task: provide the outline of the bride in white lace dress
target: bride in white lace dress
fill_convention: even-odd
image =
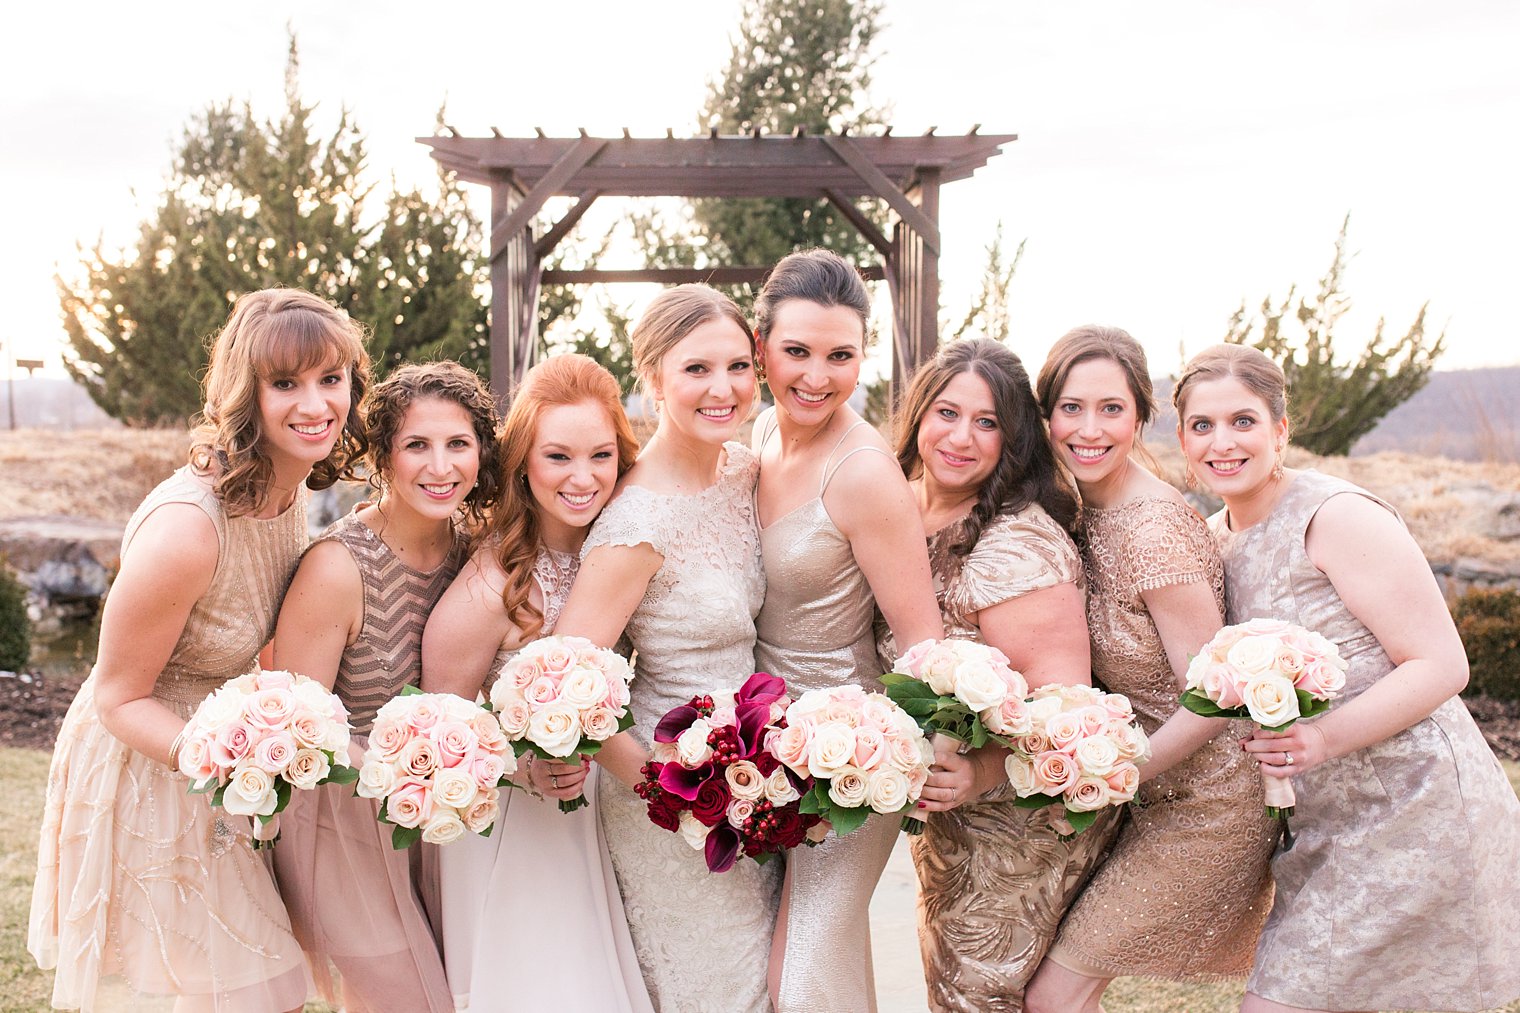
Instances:
[[[650,824],[644,803],[634,793],[656,723],[665,713],[699,693],[733,691],[754,671],[755,620],[765,591],[752,500],[759,465],[749,449],[731,440],[751,409],[756,388],[748,324],[730,300],[706,286],[688,285],[665,291],[653,301],[632,332],[634,360],[644,389],[659,405],[658,429],[584,543],[579,576],[558,628],[611,646],[625,632],[638,657],[631,691],[636,727],[608,743],[596,759],[611,776],[602,778],[601,813],[638,956],[653,1003],[666,1012],[767,1011],[766,969],[778,895],[780,865],[741,861],[724,874],[709,874],[703,856],[680,836]]]
[[[538,760],[515,778],[533,789],[505,791],[498,824],[489,838],[470,836],[438,850],[442,945],[454,1008],[478,1013],[547,1009],[594,1010],[598,1013],[653,1013],[633,947],[594,802],[598,779],[583,766]],[[487,537],[435,607],[423,636],[423,690],[476,698],[526,643],[553,632],[578,570],[578,552],[591,523],[608,503],[618,477],[632,466],[638,447],[622,408],[617,381],[585,355],[554,356],[531,369],[513,400],[494,453],[481,466],[499,475],[500,492]],[[555,799],[571,799],[583,790],[593,805],[569,814],[558,812]]]

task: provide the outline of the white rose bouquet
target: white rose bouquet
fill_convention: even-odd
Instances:
[[[1132,801],[1139,786],[1139,766],[1151,757],[1149,739],[1136,721],[1129,698],[1093,687],[1051,684],[1035,690],[1026,702],[1030,730],[1012,739],[1012,751],[1005,761],[1005,768],[1020,805],[1032,809],[1060,803],[1075,834],[1091,826],[1102,809]]]
[[[549,636],[528,644],[504,666],[490,692],[490,705],[518,756],[530,752],[542,758],[562,760],[570,756],[592,757],[604,741],[635,723],[629,708],[629,686],[634,674],[627,661],[613,651],[599,648],[583,637]],[[561,811],[571,812],[587,804],[584,795],[558,803]]]
[[[358,776],[356,795],[383,800],[377,818],[392,825],[392,847],[400,850],[419,840],[434,844],[448,844],[471,832],[488,837],[498,816],[500,788],[517,769],[517,759],[495,716],[481,705],[450,694],[428,694],[409,686],[379,709]]]
[[[1309,718],[1324,712],[1345,687],[1346,664],[1335,645],[1320,634],[1280,620],[1258,618],[1223,628],[1191,659],[1180,703],[1189,710],[1207,717],[1245,718],[1266,729],[1279,732],[1301,718]],[[1268,816],[1285,819],[1293,814],[1295,796],[1290,779],[1263,776]]]
[[[282,671],[260,671],[233,678],[201,702],[171,749],[174,765],[191,780],[191,793],[212,792],[212,803],[232,813],[254,817],[253,847],[272,846],[279,837],[277,815],[288,805],[292,789],[310,789],[325,783],[352,783],[359,775],[348,763],[350,728],[347,710],[336,695],[307,677]]]
[[[822,815],[841,837],[862,825],[872,811],[883,814],[910,813],[921,794],[933,760],[933,750],[914,718],[882,693],[868,693],[857,685],[805,692],[785,711],[785,727],[767,732],[766,749],[799,777],[813,780],[813,788],[801,797],[800,813]],[[902,828],[910,834],[922,833],[923,821],[905,814]]]
[[[1023,676],[1012,668],[1007,657],[995,647],[964,639],[924,640],[900,655],[892,671],[882,676],[887,696],[915,718],[926,735],[944,734],[977,749],[992,740],[1008,746],[1010,737],[1028,733],[1031,723],[1024,703],[1029,689]]]

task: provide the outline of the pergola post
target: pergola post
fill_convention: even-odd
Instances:
[[[531,364],[537,341],[537,301],[541,263],[536,253],[531,231],[527,225],[509,232],[501,229],[523,202],[523,194],[511,180],[496,180],[491,183],[492,206],[491,211],[492,232],[490,258],[491,299],[490,308],[491,386],[499,408],[505,409],[511,391]]]

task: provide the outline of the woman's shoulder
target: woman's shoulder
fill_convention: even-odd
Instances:
[[[1080,558],[1071,537],[1039,504],[1031,503],[1019,508],[1000,511],[987,523],[967,557],[966,567],[986,579],[1023,585],[1057,583],[1077,580],[1080,574]]]
[[[1032,502],[1016,509],[1004,508],[992,517],[984,528],[973,552],[1001,552],[1012,546],[1032,541],[1062,547],[1073,546],[1071,537],[1041,505]]]

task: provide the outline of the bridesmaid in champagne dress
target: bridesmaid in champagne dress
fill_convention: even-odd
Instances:
[[[720,876],[709,873],[701,852],[648,820],[645,803],[634,794],[658,719],[697,693],[733,692],[754,670],[754,621],[765,590],[752,505],[758,463],[747,447],[731,441],[751,409],[756,389],[748,324],[729,298],[703,285],[683,285],[657,295],[631,333],[634,358],[643,387],[658,405],[658,428],[584,542],[581,569],[557,629],[611,647],[624,633],[638,655],[631,691],[635,728],[610,740],[596,756],[603,773],[599,807],[640,964],[655,1008],[680,1013],[767,1011],[766,962],[776,909],[779,865],[741,862]]]
[[[785,679],[792,694],[851,683],[879,691],[879,669],[872,621],[876,604],[908,644],[942,636],[911,496],[881,437],[846,403],[858,383],[870,299],[856,270],[832,252],[814,250],[786,257],[774,267],[756,303],[761,360],[777,407],[756,422],[753,442],[762,459],[756,499],[767,594],[757,621],[756,667]],[[850,834],[790,852],[770,971],[773,1002],[778,1012],[875,1010],[868,903],[898,835],[899,818],[876,815]]]
[[[1151,380],[1143,350],[1134,338],[1118,328],[1087,326],[1071,331],[1051,347],[1036,387],[1057,457],[1075,477],[1083,504],[1079,540],[1088,584],[1087,614],[1092,638],[1093,678],[1107,689],[1128,696],[1151,739],[1152,757],[1141,769],[1144,783],[1113,851],[1069,911],[1057,940],[1026,992],[1028,1009],[1097,1012],[1109,980],[1122,975],[1207,980],[1245,977],[1271,900],[1270,862],[1276,825],[1266,818],[1261,777],[1239,745],[1239,730],[1226,720],[1203,718],[1178,705],[1188,661],[1223,625],[1223,569],[1207,527],[1176,491],[1131,456],[1145,453],[1139,439],[1153,412]]]
[[[652,1013],[602,831],[597,803],[599,778],[586,765],[533,760],[526,753],[515,780],[532,788],[505,790],[497,822],[489,837],[469,835],[439,850],[443,958],[457,1009],[479,1013],[559,1009],[622,1013]],[[581,354],[562,354],[533,366],[516,392],[499,440],[500,500],[492,513],[488,536],[434,609],[423,639],[423,689],[477,699],[525,644],[554,632],[579,567],[578,553],[591,523],[606,506],[618,477],[632,466],[638,448],[621,404],[619,386],[609,372]],[[572,813],[559,812],[555,800],[575,798],[583,790],[590,804]]]
[[[474,521],[495,498],[494,401],[475,374],[455,362],[403,366],[374,387],[365,405],[370,473],[381,494],[377,504],[363,504],[328,528],[305,554],[282,609],[274,640],[275,664],[333,688],[350,712],[355,763],[360,760],[379,708],[404,688],[420,682],[422,633],[428,615],[465,560],[467,537],[454,520],[459,511]],[[380,822],[378,801],[357,796],[349,785],[330,785],[295,794],[283,818],[283,841],[274,851],[276,878],[320,991],[328,1003],[359,1012],[452,1013],[441,955],[424,901],[426,884],[421,845],[396,851],[391,844],[392,826]],[[338,969],[342,988],[335,987],[329,965]]]
[[[1058,472],[1024,368],[1014,353],[995,341],[980,339],[951,343],[920,369],[904,397],[897,434],[897,458],[918,502],[946,635],[990,644],[1003,652],[1032,685],[1089,683],[1089,656],[1080,559],[1065,527],[1076,518],[1076,500]],[[911,849],[920,880],[919,934],[930,1005],[934,1010],[968,1013],[1023,1010],[1024,988],[1053,940],[1064,912],[1102,857],[1120,821],[1118,810],[1109,810],[1084,832],[1066,841],[1055,810],[1020,808],[1004,773],[1005,749],[990,745],[964,756],[943,811],[932,814]],[[879,645],[886,663],[895,659],[900,644],[882,625]]]
[[[248,822],[210,807],[208,794],[191,794],[175,762],[186,720],[205,697],[229,679],[258,668],[258,653],[272,634],[280,603],[307,540],[304,483],[318,489],[332,484],[364,448],[356,409],[369,380],[361,329],[339,310],[309,293],[275,288],[242,296],[212,348],[202,421],[192,435],[190,463],[154,489],[133,515],[124,534],[120,570],[104,608],[97,663],[64,718],[50,768],[27,946],[42,968],[57,968],[51,1004],[58,1009],[153,1011],[224,1010],[255,1013],[300,1009],[308,989],[301,953],[266,865],[251,851]]]
[[[1294,1010],[1489,1009],[1520,998],[1520,962],[1514,958],[1520,931],[1520,802],[1457,693],[1467,682],[1466,655],[1426,560],[1391,507],[1357,487],[1321,473],[1284,469],[1281,458],[1288,435],[1284,376],[1277,365],[1252,347],[1225,344],[1204,350],[1187,365],[1173,392],[1185,458],[1192,472],[1225,501],[1209,523],[1220,543],[1226,574],[1228,623],[1263,617],[1297,623],[1332,640],[1349,666],[1342,695],[1321,718],[1297,721],[1282,733],[1259,730],[1244,745],[1267,777],[1295,779],[1294,846],[1274,856],[1276,895],[1247,984],[1245,1012]]]

